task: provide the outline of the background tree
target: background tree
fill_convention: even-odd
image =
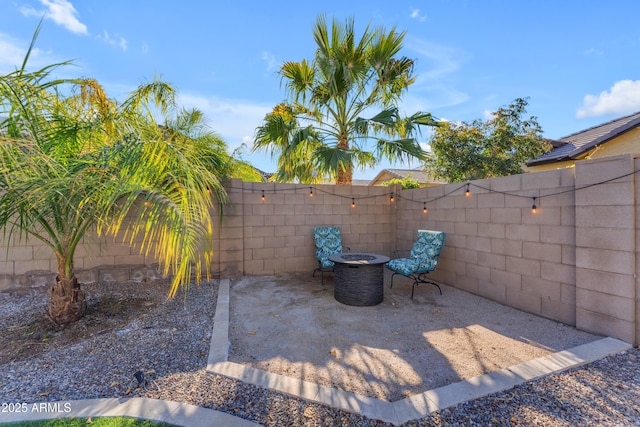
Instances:
[[[403,190],[406,189],[412,189],[421,188],[420,183],[412,178],[411,173],[407,177],[401,178],[394,178],[387,181],[381,183],[382,186],[387,186],[400,184]]]
[[[313,128],[298,129],[298,121],[290,106],[284,103],[280,103],[265,118],[264,124],[257,131],[254,146],[254,150],[261,148],[270,149],[272,158],[277,158],[277,169],[273,177],[276,182],[290,182],[315,183],[323,181],[324,176],[317,172],[313,156],[315,152],[321,145]]]
[[[354,167],[372,167],[382,159],[394,160],[424,159],[424,153],[415,137],[421,125],[436,125],[435,121],[430,114],[419,112],[403,119],[399,114],[397,104],[409,86],[414,83],[413,60],[398,56],[406,33],[379,27],[374,29],[366,28],[361,38],[356,37],[353,18],[341,25],[334,19],[329,27],[324,16],[319,16],[313,28],[313,34],[317,47],[313,61],[285,62],[279,72],[288,94],[288,101],[278,106],[265,117],[263,125],[257,129],[254,150],[267,149],[278,156],[277,180],[309,183],[325,179],[335,180],[339,184],[351,184]],[[373,150],[367,147],[368,142],[376,145]]]
[[[470,124],[449,122],[443,123],[435,130],[430,142],[433,155],[426,162],[427,168],[436,176],[451,182],[460,182],[470,180],[503,176],[522,173],[522,165],[526,160],[540,156],[552,148],[550,143],[542,137],[542,129],[534,116],[523,119],[528,103],[526,99],[518,98],[509,105],[493,113],[493,118],[487,121],[475,120]]]
[[[180,285],[188,285],[192,277],[200,282],[202,271],[207,272],[211,261],[213,224],[210,214],[214,196],[223,203],[227,198],[218,173],[227,169],[223,142],[203,126],[202,115],[197,111],[179,110],[175,103],[175,90],[168,84],[157,80],[141,86],[122,104],[108,98],[98,83],[90,79],[60,80],[49,79],[51,71],[65,63],[53,65],[34,72],[25,70],[31,47],[21,68],[0,78],[0,130],[0,223],[6,240],[29,238],[38,239],[51,249],[57,260],[56,285],[51,288],[48,314],[56,323],[69,323],[82,317],[86,307],[84,292],[75,277],[73,259],[75,251],[82,239],[95,229],[99,236],[110,234],[129,244],[139,243],[140,252],[154,255],[173,278],[169,295],[173,296]],[[158,113],[165,119],[161,126],[154,118]]]

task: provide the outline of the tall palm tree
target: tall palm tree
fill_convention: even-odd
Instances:
[[[353,19],[348,19],[342,26],[334,18],[330,27],[321,14],[314,25],[313,33],[317,48],[313,61],[285,62],[279,71],[288,93],[289,102],[276,108],[266,116],[262,125],[257,129],[254,150],[266,149],[279,155],[278,172],[276,176],[283,180],[296,180],[309,183],[317,177],[335,179],[338,184],[351,184],[353,167],[371,167],[384,158],[391,160],[424,159],[424,153],[415,137],[420,125],[437,125],[436,120],[428,113],[419,112],[409,117],[401,118],[397,105],[405,91],[415,80],[413,74],[414,60],[398,56],[405,34],[397,32],[395,28],[388,32],[382,27],[371,29],[367,26],[360,40],[356,38]],[[313,171],[296,169],[293,165],[306,162]],[[292,114],[289,119],[281,114],[283,109]],[[372,140],[376,147],[372,150],[366,146]]]
[[[85,295],[74,274],[73,258],[79,243],[93,229],[99,236],[110,234],[130,244],[137,244],[142,252],[154,255],[173,278],[170,295],[174,295],[180,285],[188,285],[193,276],[199,282],[211,262],[213,226],[210,211],[214,206],[214,196],[223,203],[227,197],[217,172],[225,168],[222,142],[204,127],[200,112],[179,110],[175,102],[175,91],[170,85],[158,80],[140,86],[123,104],[108,98],[98,83],[89,79],[51,80],[51,72],[62,62],[31,73],[25,70],[31,47],[21,68],[0,78],[0,116],[5,116],[0,125],[0,225],[7,239],[36,238],[50,248],[57,260],[57,279],[50,291],[49,317],[59,324],[72,322],[82,317],[86,308]],[[161,126],[154,117],[159,114],[165,119]]]

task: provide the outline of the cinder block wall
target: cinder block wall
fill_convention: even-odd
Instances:
[[[638,301],[640,296],[640,285],[637,277],[639,260],[637,248],[639,224],[637,216],[640,177],[635,173],[640,167],[638,156],[624,155],[582,162],[576,164],[576,324],[578,328],[616,337],[637,345],[640,337],[640,305]]]
[[[575,324],[575,239],[573,177],[573,169],[527,174],[471,182],[467,196],[465,183],[405,191],[399,205],[396,246],[406,251],[414,243],[417,229],[430,229],[446,231],[447,237],[434,278],[443,282],[504,304],[570,324]],[[535,197],[536,213],[531,212]],[[426,202],[428,213],[422,213]]]
[[[135,281],[156,280],[162,277],[158,269],[157,261],[153,257],[142,255],[134,246],[120,243],[112,238],[106,237],[99,238],[90,233],[77,248],[74,260],[74,266],[78,280],[82,283],[91,283],[101,281]],[[0,245],[3,257],[0,263],[0,292],[16,292],[22,294],[37,292],[40,288],[55,284],[57,261],[51,250],[39,241],[33,238],[28,240],[12,238],[10,245],[5,242]]]
[[[270,275],[288,272],[312,272],[317,265],[312,230],[314,226],[340,226],[344,245],[354,251],[380,253],[390,255],[395,237],[395,202],[390,201],[390,192],[399,191],[399,187],[382,187],[315,185],[311,186],[288,184],[264,183],[247,183],[233,179],[227,188],[232,203],[224,208],[220,224],[220,238],[218,247],[220,275],[228,277],[243,275]]]
[[[310,272],[317,266],[311,229],[318,225],[336,225],[342,228],[344,244],[353,251],[372,252],[393,256],[396,250],[406,253],[412,247],[418,229],[435,229],[447,232],[447,239],[434,279],[517,308],[601,334],[613,336],[638,346],[640,335],[640,282],[637,276],[640,259],[637,242],[640,235],[640,219],[636,213],[640,197],[640,177],[633,171],[640,170],[640,155],[623,155],[614,157],[580,162],[573,168],[470,182],[470,196],[465,195],[466,183],[402,191],[399,187],[376,187],[250,183],[234,180],[227,185],[230,203],[211,211],[218,221],[214,237],[215,257],[212,269],[218,276],[268,275],[292,272]],[[88,239],[78,251],[75,262],[81,281],[141,279],[157,279],[156,260],[139,254],[136,248],[106,239]],[[38,241],[13,241],[0,265],[0,291],[30,291],[55,280],[55,260]],[[531,212],[535,197],[537,213]],[[389,198],[392,191],[396,195],[394,203]]]
[[[580,329],[618,338],[638,346],[640,338],[640,282],[637,276],[640,259],[637,243],[640,236],[640,220],[636,212],[640,198],[639,155],[623,155],[579,163],[573,168],[470,182],[470,195],[466,196],[466,183],[404,191],[398,205],[395,248],[408,251],[414,242],[417,229],[433,229],[447,232],[447,240],[434,279],[513,307],[576,326]],[[533,197],[538,210],[532,212]],[[426,202],[428,214],[422,213]]]

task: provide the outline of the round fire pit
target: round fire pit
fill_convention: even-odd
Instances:
[[[344,254],[335,254],[328,257],[334,264],[334,298],[338,301],[347,305],[360,306],[371,306],[379,304],[383,301],[384,293],[383,283],[384,275],[383,267],[385,263],[389,261],[389,257],[382,255],[366,253],[348,253]]]

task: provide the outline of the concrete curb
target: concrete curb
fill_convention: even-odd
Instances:
[[[427,416],[432,412],[453,406],[460,403],[504,390],[519,384],[585,364],[631,348],[631,344],[612,338],[605,338],[500,370],[435,389],[394,402],[389,402],[261,370],[244,365],[228,361],[229,341],[228,331],[229,321],[229,280],[221,280],[211,342],[211,349],[208,360],[207,371],[258,386],[268,388],[298,398],[398,425]]]
[[[150,420],[188,427],[209,427],[213,426],[246,427],[259,426],[256,423],[218,411],[183,403],[144,398],[105,398],[58,402],[44,402],[27,404],[26,411],[20,412],[2,413],[1,423],[67,418],[110,417],[123,416]]]

